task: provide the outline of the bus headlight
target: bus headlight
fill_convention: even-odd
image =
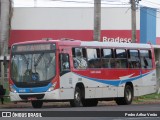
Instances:
[[[10,86],[10,91],[16,93],[17,93],[17,92],[11,84]]]
[[[46,91],[49,92],[53,91],[56,85],[56,81],[55,83],[53,83],[51,87]]]

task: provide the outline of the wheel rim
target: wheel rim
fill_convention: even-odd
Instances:
[[[80,94],[81,93],[77,92],[76,91],[75,96],[76,103],[80,104],[81,100],[80,98]]]
[[[127,101],[131,101],[132,99],[132,94],[129,88],[128,90],[127,88],[126,93],[126,97]]]

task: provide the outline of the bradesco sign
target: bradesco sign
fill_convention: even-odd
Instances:
[[[132,41],[132,39],[130,38],[120,38],[122,37],[111,38],[104,36],[103,35],[102,41],[105,42],[113,42],[126,43],[131,43]]]

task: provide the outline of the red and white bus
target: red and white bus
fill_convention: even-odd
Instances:
[[[64,39],[60,40],[42,40],[26,42],[17,43],[12,45],[11,49],[9,82],[10,86],[10,96],[11,100],[16,102],[21,101],[31,101],[33,108],[42,108],[43,102],[56,101],[70,101],[70,105],[75,107],[82,106],[96,106],[98,103],[98,101],[105,100],[115,100],[118,105],[126,105],[131,104],[134,96],[139,96],[156,92],[156,86],[157,82],[156,77],[156,70],[154,54],[154,50],[150,44],[122,43],[100,42],[88,42],[77,40],[67,40]]]

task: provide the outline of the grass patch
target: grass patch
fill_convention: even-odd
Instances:
[[[144,100],[136,98],[132,101],[135,103],[139,103],[144,102]]]
[[[150,94],[141,96],[134,98],[133,102],[137,103],[141,102],[150,101],[154,100],[152,101],[159,100],[160,100],[160,94],[154,93],[152,94]]]
[[[139,99],[150,100],[155,99],[153,100],[157,99],[160,99],[160,94],[154,93],[152,94],[146,95],[138,97]]]
[[[8,102],[7,103],[11,102],[10,99],[11,98],[8,98],[4,97],[4,102]]]

